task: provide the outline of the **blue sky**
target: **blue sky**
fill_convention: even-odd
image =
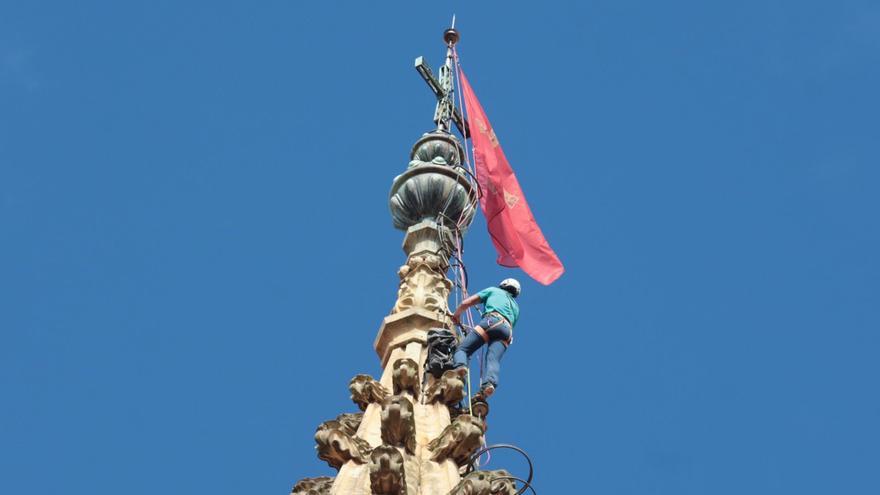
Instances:
[[[567,266],[567,274],[548,288],[497,265],[480,217],[465,242],[473,290],[513,275],[524,282],[517,341],[506,356],[490,420],[489,443],[513,442],[531,453],[540,493],[669,494],[880,493],[880,397],[877,393],[880,304],[878,161],[880,98],[880,5],[868,1],[614,2],[411,2],[7,2],[0,5],[0,486],[2,493],[286,493],[298,478],[332,473],[314,454],[312,436],[317,423],[356,408],[348,399],[347,382],[354,374],[380,371],[370,344],[394,301],[402,235],[392,228],[386,199],[392,178],[405,168],[412,143],[432,126],[433,98],[411,66],[418,54],[438,65],[444,52],[439,36],[454,11],[458,16],[461,60],[547,237]],[[523,472],[518,459],[499,453],[490,466]]]

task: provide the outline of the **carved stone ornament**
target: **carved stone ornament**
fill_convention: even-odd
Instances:
[[[393,446],[404,446],[409,453],[415,453],[415,430],[414,411],[412,402],[404,396],[399,395],[395,395],[387,398],[382,404],[381,419],[381,439],[387,444]]]
[[[469,414],[469,410],[467,407],[463,407],[459,404],[454,404],[447,407],[450,415],[450,420],[454,422],[456,418],[460,416]]]
[[[475,471],[467,475],[450,491],[448,495],[516,495],[517,489],[514,480],[508,479],[498,479],[501,478],[511,476],[506,470],[493,470],[491,471]]]
[[[363,413],[344,413],[339,415],[336,419],[341,425],[344,431],[352,435],[355,435],[363,419]]]
[[[459,416],[448,426],[443,430],[439,436],[428,444],[428,449],[433,452],[431,459],[438,462],[451,459],[460,466],[465,464],[481,445],[483,435],[485,431],[484,423],[478,418],[464,414]]]
[[[462,400],[464,396],[464,380],[457,374],[455,370],[447,370],[427,388],[426,395],[428,403],[440,402],[444,404],[455,404]]]
[[[370,443],[354,435],[349,425],[337,420],[330,420],[319,425],[314,437],[319,458],[325,461],[332,467],[339,469],[345,462],[352,460],[359,464],[366,463],[371,450]]]
[[[401,266],[398,273],[400,281],[397,301],[391,314],[415,307],[421,308],[434,312],[440,312],[445,316],[448,311],[448,297],[452,284],[446,276],[446,262],[441,256],[433,254],[419,254],[410,257],[405,265]]]
[[[397,448],[384,445],[375,448],[371,454],[371,459],[369,469],[370,474],[371,492],[375,495],[406,495],[406,489],[404,463],[404,457]]]
[[[328,477],[305,478],[296,483],[291,491],[291,495],[329,495],[334,479],[333,477]]]
[[[394,364],[392,377],[393,381],[393,391],[395,395],[399,394],[404,391],[410,392],[417,397],[419,393],[419,386],[420,382],[419,377],[418,364],[415,360],[408,358],[397,359]]]
[[[387,390],[377,381],[369,375],[359,374],[354,377],[350,382],[349,387],[352,401],[357,404],[362,411],[365,411],[367,407],[370,403],[381,403],[389,394]]]

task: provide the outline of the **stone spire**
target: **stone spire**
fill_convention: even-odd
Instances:
[[[468,462],[483,443],[485,419],[467,414],[458,407],[465,395],[465,384],[457,374],[449,370],[436,377],[423,372],[428,355],[428,332],[452,332],[448,301],[453,285],[447,276],[452,253],[475,215],[476,189],[462,165],[465,154],[460,141],[449,132],[450,119],[466,130],[463,120],[452,104],[452,48],[459,34],[451,28],[444,35],[448,51],[447,64],[440,69],[440,81],[435,80],[420,57],[415,64],[439,98],[434,118],[438,128],[423,135],[413,146],[407,169],[394,179],[390,193],[390,210],[394,227],[404,231],[403,248],[407,260],[398,270],[400,281],[395,303],[379,328],[374,347],[383,370],[380,379],[358,373],[349,384],[352,400],[362,412],[344,413],[319,425],[315,435],[318,457],[339,471],[335,477],[301,479],[293,488],[293,495],[383,495],[512,494],[517,492],[512,479],[497,479],[509,474],[502,471],[494,477],[480,471],[466,474]]]

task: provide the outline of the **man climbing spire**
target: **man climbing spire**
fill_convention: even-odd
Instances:
[[[467,373],[467,366],[471,355],[486,343],[487,350],[486,372],[481,384],[480,394],[484,399],[492,395],[497,387],[501,359],[512,342],[513,336],[513,329],[519,317],[519,307],[515,299],[522,292],[519,282],[511,277],[499,283],[498,287],[489,287],[463,300],[452,316],[453,321],[460,326],[460,315],[469,307],[479,304],[484,304],[481,321],[465,337],[456,350],[454,357],[454,367],[462,377]]]

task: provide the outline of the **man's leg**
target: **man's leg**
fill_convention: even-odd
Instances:
[[[474,352],[481,347],[484,341],[479,332],[475,331],[480,326],[476,326],[475,329],[467,334],[461,343],[457,348],[454,354],[454,367],[457,369],[461,369],[467,366],[469,359]]]
[[[486,367],[486,372],[483,385],[482,383],[483,388],[490,386],[497,387],[500,370],[500,362],[507,348],[503,340],[494,340],[488,344]]]

